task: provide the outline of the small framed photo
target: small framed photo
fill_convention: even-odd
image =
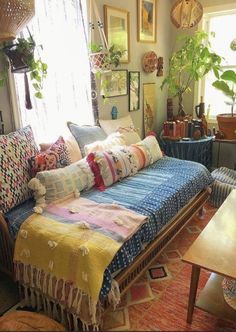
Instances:
[[[156,41],[156,31],[157,23],[156,25],[157,17],[157,0],[137,0],[137,7],[138,19],[137,17],[138,25],[138,41],[143,42],[151,43],[155,43]]]
[[[101,75],[101,95],[105,97],[105,98],[110,97],[114,97],[126,95],[128,94],[128,70],[112,70],[112,71]]]
[[[140,72],[138,71],[130,71],[129,74],[129,111],[136,111],[140,109]]]
[[[129,28],[130,30],[129,21],[129,12],[125,10],[105,5],[104,6],[104,14],[105,32],[108,43],[109,46],[116,45],[121,51],[125,51],[120,61],[122,63],[127,63],[130,61]]]

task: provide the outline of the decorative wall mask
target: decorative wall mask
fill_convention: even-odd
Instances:
[[[171,20],[174,25],[178,28],[187,29],[191,28],[198,24],[202,17],[203,13],[203,8],[200,2],[196,0],[177,0],[177,1],[173,6],[171,10]]]
[[[150,52],[145,53],[142,60],[142,66],[144,71],[148,73],[154,72],[157,68],[158,64],[158,58],[155,52],[154,51],[150,51]]]

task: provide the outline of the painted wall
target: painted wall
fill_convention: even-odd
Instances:
[[[155,51],[158,56],[162,56],[164,59],[164,76],[168,69],[168,60],[172,51],[172,26],[169,15],[171,6],[171,0],[158,0],[157,23],[157,43],[142,43],[137,41],[137,0],[118,0],[120,1],[112,0],[97,0],[98,8],[102,20],[103,18],[103,6],[104,4],[129,11],[130,15],[130,63],[120,65],[118,69],[127,69],[130,71],[140,71],[141,75],[141,82],[140,111],[130,112],[131,116],[136,127],[142,131],[143,109],[143,100],[142,87],[143,83],[156,83],[156,93],[157,99],[155,125],[155,130],[159,131],[161,130],[163,121],[166,120],[166,107],[167,91],[160,91],[160,86],[164,77],[156,77],[155,73],[150,73],[148,74],[143,72],[141,64],[141,60],[144,54],[149,51]],[[111,110],[113,105],[117,106],[119,114],[117,115],[120,117],[128,114],[128,96],[122,96],[118,97],[108,98],[105,104],[100,96],[99,101],[100,118],[105,119],[111,119]]]

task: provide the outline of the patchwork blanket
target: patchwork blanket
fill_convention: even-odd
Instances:
[[[33,214],[22,224],[16,240],[14,259],[17,279],[25,288],[25,298],[31,297],[31,302],[40,307],[39,294],[43,294],[47,299],[54,302],[53,312],[55,317],[59,303],[61,310],[68,309],[87,325],[98,325],[100,318],[99,297],[105,270],[110,263],[121,246],[126,241],[147,221],[147,217],[134,212],[115,204],[100,204],[85,198],[72,198],[60,203],[48,205],[42,215]],[[116,303],[119,291],[113,287],[111,291],[111,300]]]

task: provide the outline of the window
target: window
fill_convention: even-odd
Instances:
[[[29,124],[32,126],[37,142],[53,141],[66,130],[66,121],[71,121],[80,124],[94,124],[91,102],[90,73],[86,37],[84,26],[87,26],[86,15],[82,16],[83,8],[86,13],[86,0],[75,0],[71,1],[65,0],[56,1],[52,0],[35,1],[36,11],[36,15],[28,26],[35,40],[37,45],[43,44],[43,50],[41,55],[42,59],[48,66],[48,76],[44,83],[43,96],[42,100],[34,98],[34,89],[31,90],[31,98],[33,106],[33,110],[26,110],[25,105],[24,78],[22,74],[18,74],[14,75],[18,100],[21,123],[21,125],[25,125]],[[27,30],[23,33],[27,37]],[[82,23],[85,18],[85,24]]]
[[[215,37],[210,37],[211,44],[214,51],[225,58],[222,64],[222,71],[229,70],[236,70],[236,51],[232,51],[230,47],[231,42],[236,38],[236,31],[235,27],[236,17],[236,11],[230,11],[226,12],[210,13],[204,15],[204,23],[205,29],[208,33],[213,32],[215,33]],[[216,78],[212,72],[206,76],[201,85],[200,95],[204,96],[204,101],[207,108],[209,104],[210,114],[210,119],[215,119],[217,114],[224,113],[230,113],[230,106],[226,105],[225,101],[227,101],[227,99],[223,93],[213,87],[212,84],[216,79]]]

